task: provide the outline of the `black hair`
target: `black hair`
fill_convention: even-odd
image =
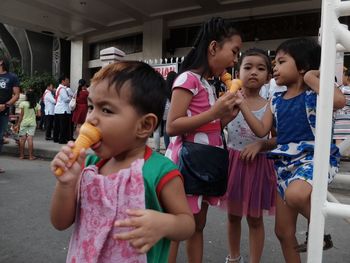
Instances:
[[[81,91],[83,86],[86,86],[86,81],[84,79],[80,79],[78,82],[77,97],[79,96],[80,91]]]
[[[0,61],[2,61],[2,66],[4,71],[8,72],[9,70],[10,64],[8,59],[4,57],[0,57]]]
[[[35,94],[33,90],[29,89],[30,90],[27,90],[26,94],[26,98],[29,103],[29,108],[35,108],[37,104],[37,100]]]
[[[167,95],[167,99],[168,97],[169,101],[171,101],[172,89],[173,84],[177,76],[177,73],[174,71],[170,71],[167,75],[166,81]]]
[[[126,87],[130,88],[130,104],[134,106],[136,110],[139,114],[145,114],[152,113],[156,115],[158,119],[157,127],[162,119],[165,106],[167,93],[165,81],[163,77],[149,65],[143,62],[135,61],[120,61],[106,66],[104,67],[96,73],[91,81],[93,86],[97,83],[107,79],[109,87],[114,87],[119,95],[121,90],[121,89]],[[129,81],[130,85],[123,85]]]
[[[244,58],[250,56],[258,56],[264,59],[267,70],[269,74],[272,73],[272,67],[271,60],[268,55],[267,52],[261,49],[257,48],[250,48],[243,53],[239,59],[239,67],[241,66]]]
[[[319,44],[315,40],[304,38],[296,38],[287,40],[280,44],[276,50],[276,54],[281,51],[290,55],[294,59],[296,66],[298,70],[303,70],[307,71],[312,70],[318,70],[320,65],[321,55],[321,48]]]
[[[69,77],[65,75],[62,75],[59,79],[58,81],[60,85],[61,84],[63,80],[68,79],[69,79]]]
[[[53,81],[50,81],[46,82],[46,88],[51,85],[55,86],[53,85],[55,85]]]
[[[215,17],[210,19],[210,20],[203,24],[199,32],[192,48],[183,61],[181,66],[180,73],[188,70],[195,69],[202,69],[202,76],[210,71],[208,63],[208,57],[207,53],[209,44],[213,41],[216,41],[221,44],[227,39],[235,35],[240,35],[240,33],[234,28],[233,23],[228,20],[224,19],[220,17]]]

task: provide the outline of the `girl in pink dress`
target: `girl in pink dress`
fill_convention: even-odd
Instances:
[[[68,251],[67,263],[110,263],[114,262],[133,263],[163,263],[167,261],[171,240],[185,240],[193,234],[195,224],[186,199],[182,179],[177,167],[169,159],[151,150],[146,144],[147,140],[157,126],[162,117],[166,100],[166,87],[161,75],[144,62],[126,61],[108,65],[94,75],[88,99],[89,109],[86,121],[101,130],[102,139],[91,147],[95,151],[95,155],[89,155],[84,162],[85,150],[81,151],[77,161],[71,161],[73,142],[69,142],[55,157],[51,164],[52,172],[61,167],[65,172],[60,176],[56,176],[57,181],[51,207],[51,220],[54,227],[60,230],[66,229],[75,223]]]
[[[183,62],[180,74],[174,82],[173,87],[172,99],[168,117],[166,130],[169,136],[174,136],[165,155],[177,163],[183,140],[203,144],[219,147],[223,148],[223,143],[221,135],[221,130],[228,122],[232,120],[238,111],[234,108],[235,95],[232,93],[225,94],[218,99],[216,98],[215,87],[209,84],[208,80],[214,76],[220,76],[229,67],[233,67],[235,61],[241,47],[242,42],[240,34],[235,30],[230,22],[221,18],[213,18],[204,24],[196,40],[192,49]],[[202,262],[203,250],[203,230],[205,225],[208,207],[208,204],[215,205],[219,205],[220,197],[187,195],[187,199],[195,218],[196,226],[196,230],[193,236],[186,242],[188,259],[189,262]],[[173,242],[170,255],[169,262],[175,262],[178,244]],[[204,125],[206,128],[202,129]]]
[[[229,254],[226,259],[226,263],[233,262],[244,262],[240,252],[241,222],[242,216],[246,216],[249,228],[249,242],[250,246],[249,255],[250,257],[249,262],[254,263],[260,262],[264,243],[264,236],[263,213],[273,215],[275,210],[276,177],[272,160],[269,160],[264,153],[259,153],[265,145],[266,137],[262,139],[258,137],[251,131],[242,114],[240,112],[237,117],[228,124],[228,139],[227,144],[230,159],[228,188],[223,200],[222,207],[226,208],[228,213],[228,230]],[[271,74],[271,63],[269,58],[263,50],[253,48],[246,51],[240,58],[240,65],[239,76],[243,84],[243,91],[249,108],[258,119],[262,117],[269,102],[259,95],[261,87],[269,81]]]

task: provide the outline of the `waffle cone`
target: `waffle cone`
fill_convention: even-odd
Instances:
[[[72,150],[74,156],[70,159],[71,164],[72,163],[76,160],[80,153],[81,149],[87,149],[91,147],[94,144],[101,140],[101,134],[99,130],[94,126],[89,123],[84,123],[81,128],[80,131],[79,135],[75,141],[75,145]],[[63,170],[61,168],[57,168],[55,171],[55,176],[59,176],[63,174]]]

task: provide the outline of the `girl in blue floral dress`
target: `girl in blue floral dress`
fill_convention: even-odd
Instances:
[[[277,134],[276,141],[277,147],[271,152],[278,178],[278,193],[276,203],[276,219],[275,232],[281,244],[285,260],[289,262],[300,262],[300,256],[296,248],[298,244],[295,236],[298,213],[302,215],[309,220],[311,207],[310,200],[312,187],[314,145],[314,134],[316,119],[316,102],[319,91],[319,84],[320,46],[312,40],[301,38],[284,41],[276,50],[276,64],[272,73],[278,85],[287,85],[287,91],[275,93],[271,100],[270,107],[267,108],[261,121],[256,118],[249,109],[244,99],[239,106],[247,122],[252,130],[257,136],[262,137],[269,133],[274,124]],[[330,183],[338,170],[339,160],[339,152],[336,146],[332,144],[331,149],[328,177]],[[334,95],[334,108],[342,108],[345,104],[345,99],[339,90],[335,88]]]

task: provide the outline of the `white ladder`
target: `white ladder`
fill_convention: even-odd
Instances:
[[[344,16],[350,16],[350,2],[337,0],[322,0],[321,27],[321,40],[322,52],[321,56],[320,93],[317,100],[317,110],[316,133],[315,143],[314,166],[313,189],[311,197],[311,214],[307,254],[307,263],[322,263],[323,241],[325,218],[327,216],[335,216],[345,218],[350,216],[350,205],[327,201],[327,188],[330,144],[325,142],[331,142],[331,136],[333,101],[333,96],[335,69],[335,60],[337,45],[344,48],[345,51],[350,51],[350,32],[339,22],[338,18]]]

